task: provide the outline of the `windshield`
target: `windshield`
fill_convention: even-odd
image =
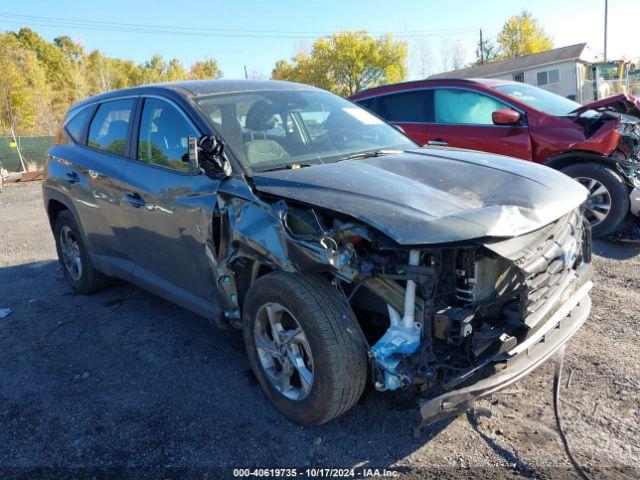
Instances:
[[[494,89],[506,94],[540,111],[556,116],[567,116],[574,110],[582,106],[578,103],[540,88],[530,85],[522,83],[515,83],[495,86]]]
[[[231,150],[254,172],[290,167],[305,166],[334,162],[348,156],[366,152],[377,152],[381,150],[402,150],[416,148],[416,144],[394,128],[360,107],[342,98],[327,92],[308,90],[271,90],[209,95],[195,98],[196,104],[210,119]]]

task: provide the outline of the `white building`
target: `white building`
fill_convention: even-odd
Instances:
[[[573,99],[582,103],[593,101],[593,90],[585,89],[585,81],[589,84],[589,66],[594,60],[586,43],[573,45],[503,61],[488,63],[459,70],[430,75],[429,79],[444,78],[493,78],[523,82],[543,88],[559,95]]]

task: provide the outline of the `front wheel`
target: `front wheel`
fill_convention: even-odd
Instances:
[[[591,226],[594,238],[602,237],[613,232],[618,225],[623,221],[629,210],[630,203],[628,188],[623,178],[616,172],[602,165],[594,163],[582,163],[571,165],[560,170],[576,180],[589,190],[589,194],[586,204],[585,215]]]
[[[365,338],[345,297],[323,277],[303,276],[275,271],[258,279],[249,290],[243,309],[243,328],[245,344],[250,363],[263,391],[275,407],[292,420],[304,425],[320,425],[344,413],[356,403],[362,394],[367,376],[367,354]]]

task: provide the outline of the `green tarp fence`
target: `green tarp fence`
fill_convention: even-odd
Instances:
[[[47,150],[53,145],[54,137],[50,136],[36,136],[32,137],[17,137],[18,145],[25,161],[26,162],[36,164],[41,168],[45,160]],[[0,137],[0,162],[4,168],[11,172],[21,171],[22,169],[19,158],[17,148],[12,146],[14,141],[13,137]]]

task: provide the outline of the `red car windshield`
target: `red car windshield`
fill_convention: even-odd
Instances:
[[[493,88],[515,99],[536,109],[554,116],[567,116],[576,109],[582,107],[579,103],[534,86],[522,83],[515,83],[511,84],[498,85]]]

